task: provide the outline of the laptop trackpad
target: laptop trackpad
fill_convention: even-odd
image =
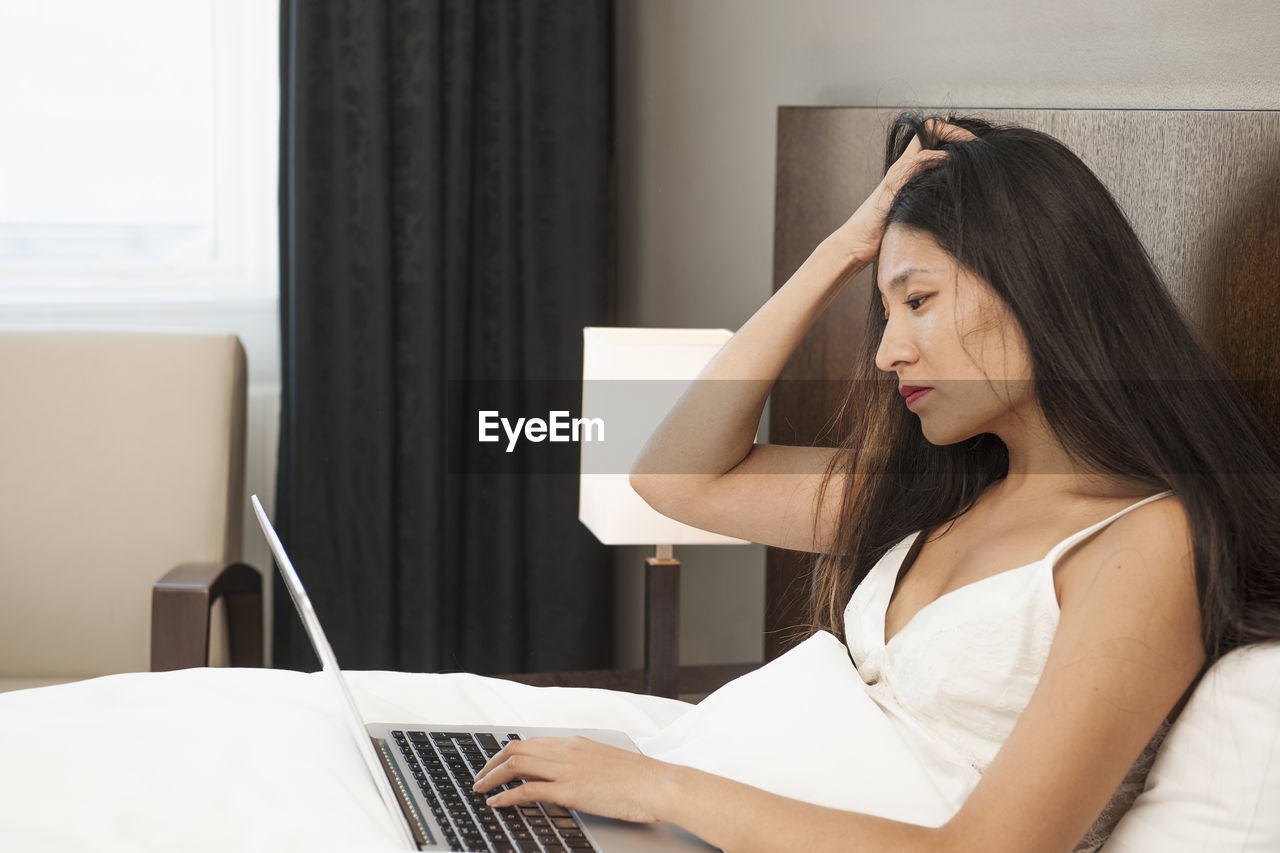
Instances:
[[[656,850],[669,851],[704,851],[716,849],[680,827],[669,823],[636,823],[601,817],[578,811],[580,819],[601,850],[614,853],[652,853]]]

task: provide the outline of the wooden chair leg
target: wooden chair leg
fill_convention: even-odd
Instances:
[[[226,591],[230,653],[229,662],[231,667],[262,667],[264,662],[263,611],[263,596],[260,576],[257,584],[247,583],[247,588]]]

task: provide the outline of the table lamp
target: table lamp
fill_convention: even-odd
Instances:
[[[655,545],[655,555],[645,560],[645,647],[644,692],[675,699],[678,691],[678,629],[680,561],[673,556],[674,544],[750,544],[743,540],[697,529],[658,514],[630,487],[629,474],[645,442],[700,371],[732,336],[729,330],[584,327],[584,340],[579,520],[605,545]]]

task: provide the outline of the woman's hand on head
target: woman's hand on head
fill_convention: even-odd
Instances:
[[[946,150],[924,150],[918,136],[913,136],[903,153],[888,170],[877,187],[836,233],[852,255],[861,261],[871,263],[878,254],[886,217],[898,190],[920,171],[936,166],[950,155]],[[926,127],[945,141],[969,141],[977,138],[973,133],[961,127],[936,119],[926,121]]]
[[[636,822],[659,821],[662,799],[673,786],[675,766],[632,752],[577,736],[569,738],[534,738],[509,743],[484,766],[473,787],[479,793],[494,792],[487,802],[496,809],[530,802],[548,802],[598,815]],[[512,780],[523,780],[522,784],[505,791],[493,790]]]

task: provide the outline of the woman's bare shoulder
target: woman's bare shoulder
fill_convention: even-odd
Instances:
[[[1181,499],[1175,494],[1168,494],[1129,511],[1105,527],[1097,538],[1102,550],[1133,549],[1154,555],[1169,556],[1191,548],[1191,523],[1189,514]]]
[[[1194,556],[1190,517],[1181,499],[1175,493],[1149,502],[1126,513],[1103,528],[1098,535],[1088,539],[1073,553],[1065,555],[1058,571],[1060,578],[1059,598],[1065,608],[1072,600],[1083,597],[1091,589],[1111,580],[1106,574],[1122,564],[1128,572],[1142,572],[1142,583],[1158,584],[1162,590],[1180,598],[1197,599],[1194,571]]]

